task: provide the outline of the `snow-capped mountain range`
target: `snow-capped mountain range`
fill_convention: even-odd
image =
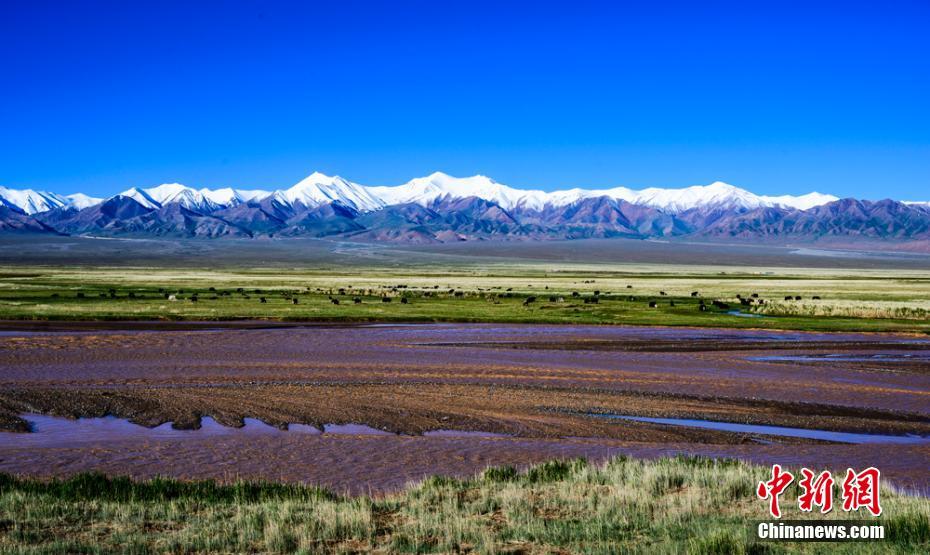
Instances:
[[[799,196],[762,196],[722,182],[676,189],[649,188],[571,189],[550,192],[512,188],[481,175],[459,179],[439,172],[396,186],[367,186],[315,172],[289,188],[275,190],[197,189],[176,183],[127,190],[106,199],[0,187],[0,233],[48,233],[64,235],[167,237],[340,237],[364,240],[416,243],[473,240],[527,240],[625,237],[632,238],[694,237],[704,241],[716,238],[793,242],[836,238],[851,241],[866,239],[925,242],[930,250],[930,204],[924,202],[870,201],[843,199],[815,192]]]
[[[372,212],[388,206],[412,203],[426,206],[439,200],[475,197],[492,202],[507,210],[519,208],[533,210],[571,205],[585,199],[605,197],[654,208],[670,213],[679,213],[690,209],[710,207],[748,209],[772,207],[807,209],[837,200],[835,196],[814,192],[799,196],[760,196],[743,189],[721,182],[678,189],[652,188],[637,190],[621,187],[606,189],[573,189],[550,192],[512,188],[480,175],[458,178],[439,172],[396,186],[365,186],[351,182],[339,176],[329,176],[316,172],[288,189],[271,191],[224,188],[213,190],[204,188],[196,189],[177,183],[164,184],[149,188],[132,188],[116,195],[132,199],[147,208],[155,209],[175,203],[189,209],[211,211],[236,206],[245,202],[271,199],[283,205],[301,204],[307,208],[335,202],[360,212]],[[59,208],[81,209],[103,203],[106,199],[89,197],[80,193],[66,196],[28,189],[17,190],[0,187],[0,203],[29,215]]]

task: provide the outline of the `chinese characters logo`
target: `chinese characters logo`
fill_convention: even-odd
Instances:
[[[881,512],[879,489],[880,471],[876,468],[870,467],[857,474],[853,469],[848,469],[841,485],[842,507],[845,512],[856,511],[863,507],[874,516],[879,516]],[[812,512],[816,506],[823,515],[833,510],[834,478],[828,470],[817,474],[808,468],[801,468],[801,479],[797,482],[802,492],[797,500],[799,508],[802,512]],[[757,493],[758,497],[769,502],[769,511],[774,518],[781,518],[780,498],[788,487],[794,480],[795,476],[777,464],[772,467],[771,480],[758,482]]]

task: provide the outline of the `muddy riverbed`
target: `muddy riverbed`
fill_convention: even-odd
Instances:
[[[33,328],[7,323],[0,340],[0,471],[46,476],[93,470],[141,477],[162,474],[186,477],[258,477],[319,483],[345,491],[385,491],[432,473],[470,474],[490,464],[527,464],[552,457],[581,456],[598,459],[622,453],[645,457],[681,452],[836,468],[876,465],[898,484],[924,491],[930,489],[930,447],[926,442],[838,443],[829,440],[857,435],[930,437],[930,341],[919,337],[870,334],[836,334],[713,329],[469,324],[319,326],[216,323],[146,326],[46,324]],[[74,420],[74,429],[53,418],[97,418],[125,434],[86,441],[91,420]],[[772,435],[776,427],[838,432],[833,434]],[[731,423],[737,426],[689,426],[657,418]],[[58,439],[36,439],[43,432],[36,419],[59,430]],[[631,416],[636,419],[602,418],[606,414]]]

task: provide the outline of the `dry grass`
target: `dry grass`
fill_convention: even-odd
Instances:
[[[138,483],[86,475],[61,482],[22,481],[6,477],[0,483],[0,550],[15,553],[125,552],[220,552],[321,553],[325,552],[436,553],[746,553],[794,551],[832,553],[925,552],[930,545],[930,501],[909,497],[883,487],[883,516],[875,522],[885,524],[889,539],[882,543],[802,544],[760,544],[751,539],[752,521],[766,519],[766,504],[755,497],[754,484],[766,477],[767,469],[733,461],[681,458],[646,461],[618,458],[600,467],[574,461],[544,463],[519,474],[511,468],[490,469],[471,481],[433,477],[398,494],[379,499],[335,497],[315,488],[268,484],[220,486],[208,482],[189,483],[160,480]],[[823,518],[800,513],[790,500],[797,495],[792,490],[782,505],[788,519]],[[842,519],[851,515],[835,510],[828,518]]]

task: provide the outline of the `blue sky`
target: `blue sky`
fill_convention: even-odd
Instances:
[[[930,199],[930,2],[640,2],[636,3],[546,2],[126,2],[4,0],[0,14],[0,185],[106,195],[130,187],[177,181],[194,186],[284,187],[317,170],[367,184],[395,184],[438,170],[457,175],[484,174],[516,187],[685,186],[723,180],[763,194],[816,191],[866,198]]]

